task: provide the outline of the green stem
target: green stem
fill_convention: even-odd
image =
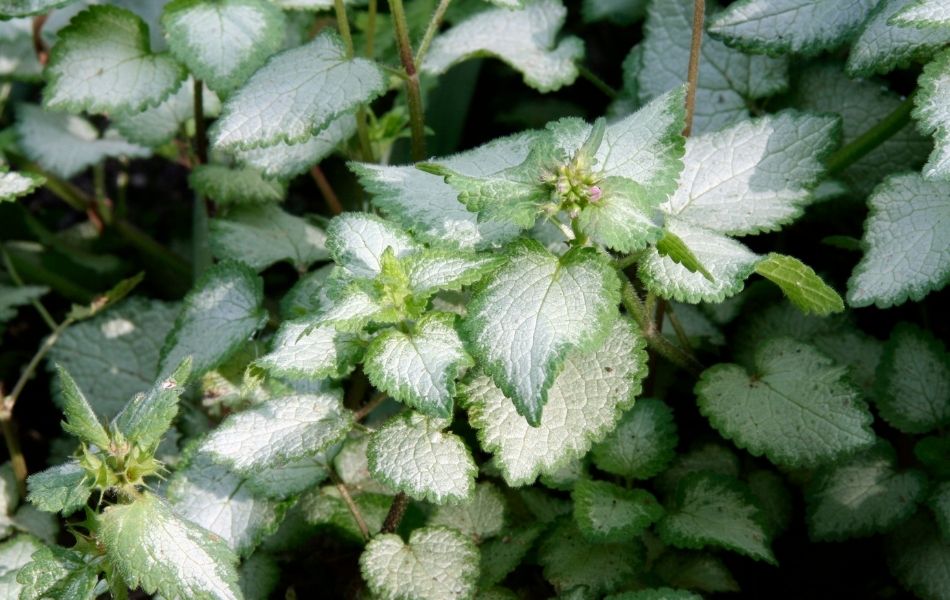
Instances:
[[[369,0],[368,7],[365,52],[367,58],[372,59],[374,58],[374,48],[378,8],[378,0]]]
[[[42,344],[21,374],[10,394],[3,397],[0,403],[0,423],[10,458],[20,496],[25,498],[26,490],[25,484],[28,474],[26,463],[21,450],[15,424],[12,417],[16,403],[27,383],[34,375],[40,363],[66,329],[73,323],[73,319],[67,318],[52,331]]]
[[[653,315],[640,299],[633,285],[627,277],[621,272],[624,281],[621,291],[622,302],[627,311],[639,325],[645,337],[650,348],[674,364],[688,371],[694,375],[698,375],[703,369],[702,364],[689,352],[673,344],[658,331]]]
[[[183,259],[143,232],[124,218],[118,218],[111,224],[114,231],[127,242],[160,265],[168,269],[172,274],[185,279],[191,279],[191,268]],[[19,157],[13,156],[23,170],[43,176],[46,180],[44,187],[77,211],[96,214],[96,202],[81,189],[69,182],[46,172],[37,165],[28,161],[21,161]],[[61,292],[60,284],[49,282],[51,286]],[[91,296],[91,293],[83,291],[81,297]],[[77,294],[63,293],[74,299]]]
[[[411,143],[411,153],[414,161],[420,161],[426,159],[424,113],[420,85],[417,69],[410,42],[407,21],[402,0],[390,0],[390,5],[400,59],[407,75],[406,90],[410,115]]]
[[[205,200],[200,194],[195,194],[193,202],[192,229],[192,281],[197,281],[206,270],[212,265],[213,261],[210,249],[209,234],[209,217]]]
[[[825,162],[828,175],[835,176],[865,156],[899,131],[909,123],[914,104],[914,99],[913,95],[906,99],[892,112],[860,136],[841,148],[829,157]]]
[[[0,253],[2,256],[4,266],[14,283],[19,287],[23,287],[24,283],[22,279],[11,261],[4,247],[0,246]],[[31,298],[31,303],[51,330],[55,330],[57,326],[56,322],[42,304],[37,298]]]
[[[125,219],[119,219],[113,225],[114,229],[125,241],[171,273],[184,281],[190,281],[192,277],[192,269],[187,261],[146,234],[133,224]]]
[[[127,193],[129,181],[129,176],[127,168],[127,163],[123,160],[121,169],[116,176],[116,205],[114,211],[114,216],[118,219],[124,219],[127,215]]]
[[[350,512],[356,522],[364,541],[367,542],[370,540],[371,536],[366,522],[362,515],[360,510],[349,493],[348,489],[334,470],[330,468],[329,473],[331,479],[334,483],[340,495]]]
[[[621,271],[639,262],[639,261],[643,254],[642,250],[641,252],[636,252],[626,256],[619,257],[613,262],[616,269]]]
[[[422,65],[424,58],[435,35],[438,31],[441,25],[447,10],[452,0],[440,0],[439,4],[435,10],[431,18],[415,56],[415,65]]]
[[[349,22],[345,6],[342,0],[334,0],[334,6],[337,24],[339,32],[344,42],[346,50],[347,58],[352,58],[356,55]],[[365,162],[375,162],[367,128],[365,107],[360,106],[357,111],[356,117],[357,125],[357,136],[359,143],[362,157]]]
[[[577,65],[578,73],[585,79],[611,100],[616,100],[620,94],[598,76],[586,67],[582,65]]]
[[[26,497],[26,480],[28,476],[28,469],[20,445],[16,426],[10,414],[0,411],[0,424],[9,456],[16,483],[17,491],[21,499]]]
[[[666,307],[666,316],[669,320],[673,328],[679,342],[682,347],[689,350],[691,347],[688,336],[684,328],[675,313],[672,306],[668,303]]]
[[[47,285],[52,288],[59,294],[73,301],[84,303],[91,301],[95,293],[54,272],[47,269],[38,261],[33,261],[30,257],[22,255],[9,245],[5,247],[11,263],[18,272],[24,276],[26,281]]]
[[[694,0],[691,36],[691,43],[687,74],[686,109],[683,136],[688,138],[691,132],[695,108],[696,90],[697,90],[704,18],[705,18],[705,0]]]
[[[105,179],[105,166],[104,162],[99,162],[93,166],[93,179],[94,199],[97,212],[105,225],[111,225],[113,218],[112,211],[108,204]]]
[[[353,41],[347,14],[343,0],[334,0],[334,7],[338,30],[342,39],[343,39],[348,57],[351,58],[355,55]]]

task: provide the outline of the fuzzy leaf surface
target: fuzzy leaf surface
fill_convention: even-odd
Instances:
[[[612,327],[605,341],[593,352],[576,351],[569,353],[560,372],[550,390],[548,403],[538,426],[532,426],[519,414],[510,400],[484,375],[476,376],[462,388],[459,399],[468,411],[471,424],[477,430],[482,447],[494,455],[494,460],[509,486],[531,484],[539,474],[552,472],[570,460],[583,456],[595,442],[599,442],[614,428],[622,413],[632,405],[646,370],[645,342],[630,321],[619,318]]]
[[[384,211],[389,217],[427,242],[456,245],[463,249],[480,248],[498,245],[515,238],[520,228],[502,220],[487,219],[468,210],[458,200],[458,192],[439,176],[417,169],[413,166],[387,166],[363,163],[351,163],[350,168],[357,174],[363,187],[374,195],[373,203]],[[523,133],[494,140],[475,149],[433,161],[455,172],[472,177],[488,177],[521,164],[526,159],[537,133]]]
[[[856,31],[876,4],[875,0],[739,0],[709,21],[708,30],[711,35],[729,44],[752,52],[776,55],[788,53],[812,56],[824,50],[832,49],[847,41]]]
[[[933,134],[935,141],[935,146],[923,171],[924,176],[929,179],[947,181],[950,177],[950,109],[946,100],[950,92],[950,50],[944,50],[932,61],[926,65],[918,81],[919,90],[915,96],[915,109],[913,114],[917,121],[919,130],[924,133]]]
[[[82,117],[44,110],[38,106],[30,104],[19,104],[17,108],[16,132],[24,153],[48,171],[63,178],[70,178],[89,167],[111,157],[143,158],[152,154],[148,149],[128,142],[113,131],[108,131],[101,138],[95,126]]]
[[[749,121],[744,121],[721,131],[692,137],[687,141],[680,183],[674,195],[663,207],[667,213],[687,222],[720,233],[737,236],[777,230],[802,214],[805,205],[811,201],[810,190],[824,173],[823,159],[833,150],[837,141],[839,122],[833,117],[802,114],[789,111]]]
[[[339,392],[324,392],[319,394],[278,397],[229,417],[205,439],[199,448],[213,457],[215,461],[231,465],[238,473],[249,475],[258,470],[279,467],[291,461],[316,454],[341,440],[351,427],[352,415],[342,407]]]
[[[278,142],[264,147],[235,150],[234,154],[237,160],[246,166],[258,170],[266,177],[283,180],[287,180],[306,171],[328,156],[343,142],[356,133],[356,120],[353,114],[347,113],[330,121],[328,125],[315,135],[297,143]]]
[[[755,354],[755,371],[751,374],[736,364],[719,364],[705,370],[695,388],[700,410],[721,434],[756,456],[766,455],[772,462],[784,466],[813,466],[871,445],[875,439],[870,427],[872,417],[859,392],[848,380],[846,367],[840,366],[812,346],[786,338],[775,338],[762,343]]]
[[[915,511],[925,492],[926,477],[917,470],[901,471],[896,470],[894,451],[883,443],[840,464],[823,467],[809,485],[805,495],[810,535],[815,540],[840,540],[857,537],[863,537],[888,530],[911,515]]]
[[[950,423],[950,354],[945,349],[942,343],[929,332],[907,323],[902,323],[895,328],[887,345],[878,370],[877,407],[882,418],[898,430],[915,434],[926,433]]]
[[[609,473],[635,479],[649,479],[663,470],[674,459],[678,437],[672,411],[664,402],[653,398],[639,398],[633,408],[625,413],[615,429],[601,442],[595,445],[592,450],[593,463],[600,469]]]
[[[451,418],[455,391],[455,379],[463,369],[475,364],[466,352],[454,325],[455,316],[447,313],[429,313],[416,322],[412,330],[408,333],[395,329],[388,329],[379,334],[368,346],[364,363],[365,373],[376,388],[426,415],[445,418]]]
[[[142,19],[130,11],[112,6],[95,5],[87,9],[71,20],[69,25],[59,32],[57,41],[50,53],[46,73],[48,83],[44,90],[44,104],[48,109],[73,112],[108,113],[136,112],[160,103],[177,89],[186,75],[185,70],[168,54],[155,54],[151,52],[147,26]]]
[[[904,174],[891,177],[878,187],[868,200],[870,210],[865,226],[864,242],[865,253],[849,280],[847,299],[852,306],[867,306],[873,304],[883,308],[901,304],[909,299],[919,301],[932,291],[942,288],[950,279],[950,229],[942,225],[950,221],[950,182],[929,181],[918,174]]]
[[[66,517],[85,505],[93,489],[93,483],[79,463],[74,461],[70,461],[33,474],[27,479],[29,502],[42,511],[51,512],[62,512]]]
[[[110,446],[110,437],[96,415],[85,396],[69,373],[60,367],[58,373],[63,394],[64,404],[63,408],[66,419],[63,423],[63,429],[84,442],[92,444],[104,449]]]
[[[210,139],[217,148],[229,150],[257,148],[283,142],[290,144],[304,142],[328,127],[332,121],[363,103],[369,102],[385,90],[384,78],[378,66],[364,59],[347,59],[342,41],[335,33],[324,32],[307,44],[277,54],[253,74],[244,85],[226,101],[220,117],[211,130]],[[325,90],[337,90],[342,93],[329,94]]]
[[[705,133],[718,130],[748,117],[748,105],[751,101],[767,97],[785,90],[788,85],[788,61],[783,58],[749,55],[728,47],[720,41],[707,37],[701,47],[693,129],[693,133]],[[670,0],[650,3],[644,28],[644,40],[624,63],[624,79],[635,82],[640,102],[646,102],[685,83],[690,50],[693,4],[690,0]],[[718,7],[711,0],[707,4],[714,12]]]
[[[161,352],[159,374],[164,376],[172,372],[186,356],[192,356],[192,377],[198,377],[224,361],[257,331],[265,317],[261,304],[263,299],[263,283],[259,276],[247,267],[237,263],[225,261],[209,268],[183,301],[183,306]]]
[[[663,508],[652,494],[644,490],[629,490],[605,481],[582,479],[575,486],[571,494],[574,505],[574,519],[582,534],[592,542],[622,542],[638,536],[650,525],[663,516]]]
[[[950,26],[950,9],[940,0],[915,0],[910,3],[897,15],[892,19],[895,23],[902,26],[931,27],[943,27]]]
[[[159,593],[167,598],[184,597],[199,600],[240,600],[242,596],[238,587],[237,559],[224,542],[204,529],[176,516],[172,508],[164,501],[150,493],[146,493],[130,504],[114,505],[105,510],[99,520],[98,540],[104,548],[106,555],[126,583],[133,588],[140,587],[147,593]]]
[[[89,400],[96,414],[107,420],[113,418],[135,394],[148,390],[156,380],[161,347],[175,320],[177,305],[134,297],[128,299],[91,319],[75,324],[67,329],[49,354],[51,363],[60,364],[70,372],[81,388],[87,392]],[[53,383],[54,400],[61,404],[61,393]]]
[[[950,42],[950,27],[922,27],[910,25],[901,18],[895,24],[893,17],[916,5],[918,0],[884,0],[874,10],[863,26],[859,35],[853,44],[848,58],[847,69],[850,76],[866,76],[876,73],[884,74],[897,67],[904,66],[918,58],[925,58]],[[947,11],[947,25],[950,25],[950,11]]]
[[[379,275],[382,269],[381,259],[386,248],[392,248],[395,258],[401,258],[416,251],[419,247],[407,234],[391,223],[367,213],[345,213],[334,218],[327,227],[327,240],[326,245],[335,263],[341,267],[350,275],[357,278],[372,279]]]
[[[276,333],[270,352],[255,361],[256,365],[260,366],[277,376],[318,380],[328,377],[339,378],[349,375],[364,350],[357,336],[339,332],[331,325],[320,325],[317,318],[305,317],[297,320],[284,321]]]
[[[175,0],[167,5],[163,11],[162,24],[168,38],[171,52],[195,77],[204,81],[212,90],[225,94],[237,87],[260,66],[272,54],[281,48],[285,24],[282,12],[273,3],[262,0],[217,0],[209,2],[201,0]]]
[[[449,251],[430,250],[415,253],[406,260],[405,266],[410,286],[416,294],[427,296],[441,290],[459,290],[463,287],[476,283],[504,262],[502,257],[489,254],[477,254]]]
[[[479,552],[473,542],[457,531],[440,527],[426,527],[413,531],[407,544],[396,534],[377,535],[367,546],[360,558],[361,572],[374,596],[387,600],[410,598],[421,600],[461,600],[474,595],[479,569]]]
[[[263,206],[243,207],[230,211],[226,217],[212,219],[210,223],[210,243],[213,251],[218,257],[243,262],[256,271],[260,271],[278,262],[287,261],[301,273],[315,262],[325,260],[330,256],[326,248],[326,234],[302,218],[288,213],[276,206],[268,204]]]
[[[694,473],[685,477],[679,484],[674,498],[658,528],[660,536],[667,544],[682,548],[698,549],[708,546],[719,546],[769,563],[776,564],[762,512],[755,502],[751,493],[739,482],[724,476],[710,473]]]
[[[467,500],[473,493],[477,471],[470,451],[462,439],[453,434],[441,431],[446,423],[442,420],[432,419],[417,413],[412,412],[393,419],[373,434],[367,450],[369,470],[373,477],[414,498],[427,500],[435,504]]]
[[[22,600],[38,600],[48,598],[68,598],[72,600],[91,600],[95,598],[94,590],[98,581],[98,569],[86,563],[82,553],[56,546],[42,548],[32,556],[32,562],[21,568],[17,575],[17,582],[24,586],[18,597]]]
[[[497,271],[475,295],[469,306],[469,315],[463,327],[463,333],[471,343],[476,357],[497,385],[511,398],[518,410],[532,425],[538,425],[552,385],[568,352],[590,350],[603,340],[616,316],[619,299],[619,282],[614,271],[594,252],[587,249],[574,250],[559,258],[533,241],[519,245],[514,250],[507,265]]]
[[[177,515],[203,528],[224,540],[232,551],[241,556],[249,555],[265,535],[276,529],[283,512],[278,502],[256,494],[243,478],[224,467],[213,463],[209,456],[200,452],[193,456],[186,467],[177,471],[169,481],[167,493],[171,506]]]
[[[143,448],[154,448],[169,428],[178,410],[178,402],[191,371],[191,360],[186,357],[170,376],[158,382],[147,393],[135,395],[115,418],[112,422],[112,428],[122,433],[127,439]]]
[[[474,56],[495,56],[523,74],[526,84],[542,92],[554,91],[573,82],[579,76],[575,62],[583,57],[585,44],[578,38],[569,35],[558,41],[557,37],[568,12],[560,0],[525,0],[524,7],[514,10],[497,8],[478,13],[460,22],[435,39],[421,67],[422,71],[434,75],[442,74],[452,66]]]

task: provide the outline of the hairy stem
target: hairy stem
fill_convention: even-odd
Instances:
[[[73,324],[74,320],[70,318],[66,318],[63,322],[58,325],[44,341],[25,368],[10,393],[4,397],[0,407],[0,411],[11,413],[20,395],[28,382],[34,375],[40,363],[46,355],[56,343],[67,328]]]
[[[59,294],[71,300],[84,303],[89,301],[95,296],[94,292],[53,271],[47,269],[37,260],[33,260],[27,255],[18,251],[14,246],[8,245],[4,248],[8,252],[11,264],[29,281],[49,286]]]
[[[680,321],[676,315],[671,305],[667,304],[666,309],[666,316],[669,320],[674,330],[679,342],[682,347],[687,349],[691,348],[688,337]]]
[[[355,50],[347,14],[346,9],[342,0],[334,0],[334,7],[338,30],[344,42],[347,58],[353,58],[355,55]],[[367,127],[366,111],[364,107],[360,106],[357,111],[356,117],[357,125],[357,138],[359,143],[362,159],[367,162],[375,162]]]
[[[97,213],[101,218],[104,225],[111,225],[113,221],[113,215],[109,200],[107,196],[105,178],[105,163],[101,161],[92,166],[94,198]]]
[[[188,262],[179,255],[158,242],[126,219],[118,219],[113,225],[114,230],[127,242],[143,254],[168,271],[181,279],[190,281],[192,277],[192,269]]]
[[[193,200],[192,229],[192,281],[196,282],[206,270],[212,266],[213,260],[210,248],[209,218],[208,205],[205,198],[200,194],[195,193]]]
[[[415,56],[415,65],[421,66],[431,43],[435,35],[438,31],[444,18],[446,12],[452,0],[441,0],[436,8],[431,18]]]
[[[672,343],[660,333],[653,318],[654,313],[648,309],[638,295],[632,283],[621,273],[624,280],[621,290],[622,302],[627,311],[639,325],[645,337],[650,348],[674,364],[684,369],[697,376],[703,369],[702,364],[688,351],[680,348]]]
[[[39,364],[65,331],[74,321],[68,318],[55,327],[51,333],[43,342],[23,371],[10,393],[2,397],[0,401],[0,423],[16,479],[18,491],[21,497],[25,497],[25,484],[28,473],[25,461],[20,446],[15,424],[12,417],[16,403],[27,383],[34,376]]]
[[[374,48],[378,8],[378,0],[369,0],[367,16],[367,25],[365,45],[365,54],[367,58],[372,59],[374,58]]]
[[[191,278],[191,268],[184,259],[158,242],[124,218],[116,218],[111,225],[113,230],[124,240],[177,277]],[[75,210],[85,213],[101,227],[102,221],[98,214],[95,200],[80,188],[69,181],[61,179],[45,171],[38,165],[12,153],[8,154],[21,169],[42,176],[46,180],[44,187]]]
[[[407,509],[409,500],[405,493],[400,492],[394,498],[389,511],[385,519],[380,533],[385,534],[394,533],[398,527]]]
[[[25,285],[4,247],[0,245],[0,251],[5,269],[13,281],[19,288]],[[40,301],[36,298],[31,298],[30,302],[50,329],[54,331],[58,325]]]
[[[914,99],[913,95],[906,99],[888,115],[860,136],[838,150],[825,161],[828,175],[833,176],[838,174],[865,156],[899,131],[909,123],[914,104]]]
[[[315,165],[310,171],[311,176],[318,187],[331,214],[337,215],[343,212],[343,208],[341,203],[332,186],[326,177],[319,165]]]
[[[362,515],[360,510],[350,494],[346,486],[332,468],[329,472],[330,476],[333,481],[343,500],[353,517],[362,535],[364,542],[368,542],[371,536],[365,520]]]
[[[29,474],[23,453],[19,443],[17,428],[12,418],[12,414],[5,411],[0,411],[0,424],[14,475],[18,494],[21,499],[26,497],[26,480]]]
[[[582,65],[577,65],[578,73],[585,79],[611,100],[616,100],[620,94],[589,69]]]
[[[410,42],[407,21],[402,0],[390,0],[390,5],[400,59],[407,76],[406,89],[410,115],[411,143],[411,153],[413,161],[420,161],[426,159],[424,113],[420,85],[417,69]]]
[[[351,59],[354,55],[354,46],[351,32],[346,10],[343,0],[334,0],[334,9],[337,23],[337,27],[346,49],[347,55]]]
[[[696,92],[699,72],[699,63],[701,51],[702,37],[705,13],[705,0],[694,0],[692,29],[691,34],[691,43],[687,75],[686,107],[684,137],[688,137],[691,132],[695,107]]]
[[[364,419],[384,402],[389,397],[386,393],[379,392],[355,413],[354,418],[356,421],[360,421]]]

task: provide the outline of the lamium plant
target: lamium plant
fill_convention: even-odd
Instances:
[[[950,280],[950,3],[946,0],[734,0],[582,0],[364,0],[0,0],[0,422],[8,456],[0,468],[0,598],[259,600],[278,598],[687,600],[731,594],[764,597],[950,598],[950,362],[945,284]]]

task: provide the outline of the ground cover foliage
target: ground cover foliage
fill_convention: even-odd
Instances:
[[[551,598],[632,600],[718,597],[950,598],[950,366],[945,285],[950,277],[950,5],[944,0],[589,0],[566,4],[559,0],[174,0],[168,1],[0,0],[0,418],[7,453],[0,469],[0,598],[35,599]]]

